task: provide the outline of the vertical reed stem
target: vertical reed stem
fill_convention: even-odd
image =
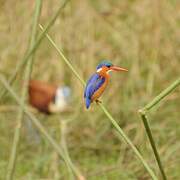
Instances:
[[[63,150],[64,154],[65,155],[67,159],[69,164],[71,164],[71,167],[74,169],[69,169],[69,171],[73,172],[71,171],[73,170],[75,173],[76,171],[76,173],[78,180],[85,180],[85,178],[81,173],[76,167],[73,163],[69,155],[69,154],[66,142],[66,138],[67,128],[66,129],[67,125],[67,121],[66,120],[62,120],[60,121],[61,135],[61,146]],[[74,179],[73,175],[72,177],[73,173],[71,176],[71,179]]]
[[[69,159],[70,162],[71,160],[69,157],[69,155],[66,144],[66,132],[67,134],[66,130],[67,132],[66,127],[66,122],[65,121],[61,119],[59,122],[60,126],[61,136],[61,142],[60,143],[62,148],[64,152],[64,155],[67,156],[65,157]],[[70,180],[74,180],[74,177],[71,169],[69,168],[68,170],[70,175],[69,178]]]
[[[157,96],[149,103],[143,108],[139,110],[139,112],[141,116],[142,121],[144,126],[150,143],[156,160],[160,171],[163,179],[166,180],[167,178],[161,162],[160,156],[157,150],[154,139],[153,138],[149,123],[148,124],[148,119],[146,115],[146,114],[149,110],[155,106],[164,98],[176,88],[180,85],[180,78],[175,81],[163,91]]]
[[[143,120],[143,123],[147,134],[152,148],[154,153],[155,158],[158,164],[161,174],[163,178],[163,180],[167,180],[167,178],[163,168],[163,165],[162,165],[160,157],[156,147],[155,142],[153,138],[152,133],[150,127],[148,123],[148,120],[146,114],[145,114],[141,112],[140,112],[142,120]]]
[[[7,175],[6,179],[8,180],[12,180],[13,178],[16,163],[17,153],[17,149],[19,144],[20,138],[20,132],[22,123],[23,115],[23,111],[21,107],[20,106],[17,118],[17,124],[15,129],[13,143],[11,152],[8,166],[7,171]],[[30,43],[30,47],[31,49],[34,45],[35,40],[36,36],[38,20],[40,16],[42,1],[43,0],[36,0],[36,4],[33,21],[32,32]],[[25,71],[25,85],[23,88],[21,96],[21,98],[24,105],[26,95],[27,87],[29,80],[30,75],[31,73],[31,69],[33,61],[33,57],[35,56],[31,56],[31,58],[27,65],[27,67]]]

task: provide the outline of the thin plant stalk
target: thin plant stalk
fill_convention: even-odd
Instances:
[[[112,116],[107,110],[102,103],[99,103],[100,106],[106,115],[114,126],[118,132],[118,134],[131,148],[138,158],[142,163],[147,171],[148,171],[152,178],[153,179],[157,179],[157,178],[154,174],[154,173],[144,159],[138,150],[131,141],[126,135],[120,127]]]
[[[66,127],[66,123],[69,121],[60,121],[61,131],[61,146],[64,152],[65,157],[66,155],[66,160],[67,158],[69,165],[70,163],[72,168],[73,166],[74,172],[75,170],[78,175],[78,180],[85,180],[85,178],[74,165],[69,155],[69,154],[66,143],[66,134],[67,130]],[[72,177],[71,175],[72,179],[75,179]],[[69,170],[73,171],[70,169],[69,169]]]
[[[120,126],[119,126],[115,120],[107,110],[104,106],[104,105],[100,103],[101,104],[99,104],[102,109],[115,128],[118,132],[118,133],[131,148],[138,158],[142,163],[145,168],[153,180],[157,180],[158,179],[147,163],[142,156],[135,146],[133,144],[131,141],[123,131]],[[46,36],[53,46],[57,51],[59,53],[63,60],[68,66],[72,71],[78,79],[79,79],[83,86],[85,86],[85,82],[80,76],[74,68],[69,61],[64,55],[63,53],[58,47],[48,34],[46,34]],[[44,30],[44,28],[40,25],[41,30]]]
[[[158,152],[156,147],[155,142],[153,138],[152,134],[148,121],[146,114],[142,114],[141,112],[141,117],[143,121],[144,126],[150,142],[151,146],[153,150],[154,155],[160,170],[163,180],[167,180],[167,178],[162,164],[159,153]]]
[[[66,157],[67,158],[69,159],[69,162],[71,162],[71,158],[70,160],[69,155],[66,144],[66,131],[67,133],[66,124],[68,122],[63,121],[65,120],[60,119],[59,121],[60,125],[61,137],[61,142],[60,143]],[[73,177],[72,170],[70,169],[68,169],[70,175],[70,179],[73,180],[74,180],[74,175]]]
[[[37,49],[44,38],[46,33],[47,33],[52,26],[59,15],[62,11],[66,5],[70,0],[65,0],[61,6],[59,7],[57,11],[51,19],[47,25],[44,29],[44,30],[39,36],[37,39],[37,40],[34,44],[34,45],[31,49],[31,50],[27,52],[27,53],[21,61],[19,61],[13,73],[8,81],[10,85],[13,83],[16,78],[17,75],[19,70],[22,68],[25,63],[27,63],[27,62],[32,55]],[[6,89],[2,89],[1,93],[0,94],[0,101],[1,99],[4,95],[5,95],[7,91]]]
[[[32,121],[38,130],[42,133],[52,146],[55,150],[62,158],[66,164],[68,168],[71,168],[73,172],[77,177],[80,180],[82,176],[78,170],[74,168],[76,166],[72,166],[72,165],[69,161],[64,154],[64,152],[61,146],[57,144],[57,142],[51,137],[47,131],[40,122],[32,113],[28,111],[28,109],[20,99],[18,96],[10,86],[6,80],[1,74],[0,76],[0,81],[7,90],[12,96],[20,107],[22,108],[24,112]]]
[[[143,112],[145,112],[151,109],[157,104],[165,97],[170,93],[176,88],[180,85],[180,78],[179,78],[175,81],[168,87],[157,96],[149,103],[143,108],[142,109]]]
[[[160,171],[163,179],[166,180],[167,178],[161,161],[160,156],[157,150],[155,142],[153,137],[152,134],[149,123],[148,124],[147,112],[153,108],[155,106],[161,101],[170,93],[176,88],[180,85],[180,78],[175,81],[163,91],[157,96],[149,103],[143,108],[139,110],[139,112],[141,116],[142,121],[144,126],[150,143],[156,160]]]
[[[8,180],[12,180],[13,179],[16,162],[17,156],[17,149],[19,144],[20,138],[20,132],[22,124],[23,116],[23,111],[20,106],[19,111],[17,117],[17,122],[15,130],[14,135],[13,143],[11,152],[8,166],[7,171],[7,175],[6,179]],[[31,49],[34,45],[36,36],[38,21],[40,16],[42,3],[42,0],[36,0],[35,10],[34,15],[33,21],[31,38],[30,43],[30,47]],[[25,85],[23,88],[21,96],[21,99],[23,103],[25,102],[27,87],[26,87],[29,81],[29,76],[30,78],[31,71],[34,55],[33,55],[28,62],[26,68],[24,82],[25,80]]]
[[[84,86],[85,86],[85,82],[80,76],[74,68],[69,61],[58,47],[49,35],[46,33],[46,36],[50,42],[60,55],[63,59],[63,60],[66,64],[71,70],[83,85]],[[44,31],[44,29],[42,25],[40,23],[39,26],[42,31]]]

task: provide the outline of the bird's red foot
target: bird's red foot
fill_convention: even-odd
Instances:
[[[103,102],[97,99],[95,101],[98,105],[98,103],[102,103]]]

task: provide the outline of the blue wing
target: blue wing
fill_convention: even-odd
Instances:
[[[86,100],[86,107],[89,108],[91,102],[91,98],[94,93],[98,90],[105,81],[105,78],[100,77],[96,72],[95,75],[94,73],[88,81],[84,92],[84,97]]]

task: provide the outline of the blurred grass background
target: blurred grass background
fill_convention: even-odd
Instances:
[[[129,69],[128,73],[112,74],[111,82],[102,99],[119,124],[141,152],[152,168],[158,173],[158,169],[137,110],[142,107],[179,76],[180,59],[179,42],[180,30],[179,15],[180,2],[176,0],[130,0],[124,1],[78,0],[69,2],[51,29],[49,33],[61,48],[83,78],[87,79],[95,70],[96,65],[103,59],[109,59],[115,64]],[[71,158],[89,180],[108,179],[150,179],[144,169],[127,145],[120,141],[113,127],[95,103],[88,112],[84,107],[82,86],[63,62],[46,38],[41,44],[37,51],[33,68],[32,78],[64,85],[69,85],[73,91],[73,97],[72,102],[73,112],[69,114],[46,116],[40,113],[35,113],[41,122],[55,139],[59,142],[60,134],[59,120],[73,119],[68,124],[67,144]],[[0,1],[0,72],[8,78],[13,73],[15,65],[21,60],[28,46],[34,7],[34,1],[12,1]],[[170,94],[163,102],[150,113],[150,123],[168,179],[180,179],[179,165],[179,151],[180,145],[178,141],[180,137],[179,119],[180,115],[180,108],[179,88]],[[67,169],[62,161],[57,161],[54,150],[42,136],[40,143],[29,141],[25,126],[22,130],[21,141],[18,152],[18,157],[15,175],[15,179],[55,179],[56,173],[60,171],[61,179],[67,179]],[[0,179],[4,179],[12,143],[14,130],[16,123],[17,106],[12,97],[8,94],[0,105]],[[50,1],[44,0],[40,21],[44,26],[56,11],[59,4],[58,0]],[[21,71],[13,87],[19,95],[23,84]],[[4,88],[0,84],[0,89]]]

